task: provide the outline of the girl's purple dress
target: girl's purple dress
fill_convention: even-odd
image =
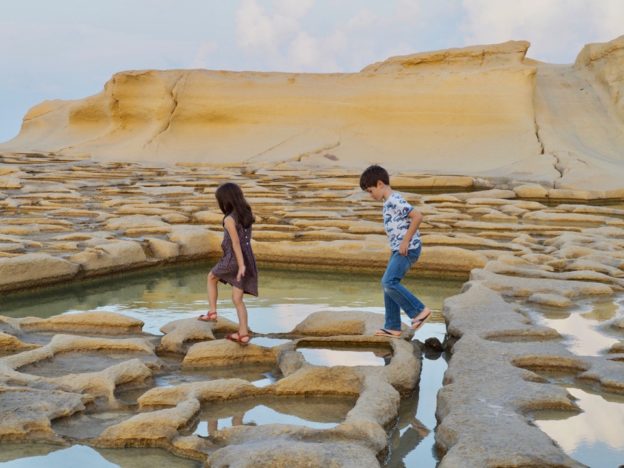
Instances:
[[[223,252],[223,256],[211,271],[222,282],[234,286],[253,296],[258,296],[258,275],[255,257],[251,245],[252,227],[244,228],[234,217],[237,232],[240,243],[246,271],[240,282],[236,280],[238,265],[232,244],[232,240],[226,228],[224,230],[224,237],[221,245]]]

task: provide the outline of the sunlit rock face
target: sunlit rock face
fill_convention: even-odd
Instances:
[[[565,67],[535,62],[525,57],[529,42],[518,41],[394,57],[366,67],[358,73],[326,74],[304,74],[214,71],[204,70],[128,71],[115,74],[99,95],[72,101],[46,101],[28,111],[19,135],[0,147],[4,151],[38,151],[72,155],[86,155],[105,160],[268,164],[289,161],[316,166],[358,167],[381,160],[391,169],[414,170],[438,174],[484,175],[544,182],[557,187],[571,187],[607,191],[621,188],[612,170],[622,171],[617,149],[623,146],[621,114],[622,39],[586,46],[574,66]],[[604,87],[609,91],[610,101],[600,97]],[[18,183],[14,176],[6,175],[7,183]]]

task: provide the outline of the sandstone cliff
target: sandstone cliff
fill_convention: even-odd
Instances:
[[[0,146],[0,151],[82,154],[105,160],[224,163],[245,161],[254,166],[282,163],[358,168],[372,162],[381,162],[391,169],[436,174],[459,174],[536,181],[551,187],[605,190],[619,189],[624,158],[624,107],[620,80],[623,73],[624,39],[586,46],[573,66],[548,65],[525,58],[529,43],[519,41],[395,57],[366,67],[360,73],[330,74],[264,73],[197,70],[129,71],[115,74],[100,94],[76,101],[46,101],[27,112],[19,136]]]

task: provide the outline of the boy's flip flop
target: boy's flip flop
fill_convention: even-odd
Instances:
[[[217,322],[217,312],[208,312],[210,313],[200,315],[197,320],[208,322]]]
[[[425,322],[431,315],[431,310],[429,310],[428,314],[424,316],[424,317],[420,319],[416,319],[412,320],[412,330],[416,331],[417,330],[423,326]]]
[[[381,328],[375,332],[375,336],[383,336],[393,338],[401,338],[402,334],[400,331],[398,335],[394,333],[393,332],[383,328]]]

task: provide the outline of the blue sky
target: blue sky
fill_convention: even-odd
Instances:
[[[46,99],[75,99],[98,93],[114,72],[132,69],[206,68],[210,69],[315,72],[349,72],[394,55],[518,39],[531,40],[530,57],[550,62],[571,63],[585,43],[608,41],[624,33],[624,0],[205,0],[13,0],[4,0],[0,18],[0,142],[12,138],[19,130],[22,117],[30,107]]]

